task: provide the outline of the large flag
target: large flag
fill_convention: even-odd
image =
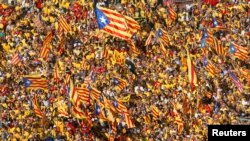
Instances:
[[[32,100],[33,110],[36,115],[37,116],[41,118],[43,118],[45,115],[41,110],[39,107],[37,100],[37,98],[35,95]]]
[[[203,59],[203,64],[206,70],[214,76],[215,75],[219,73],[219,69],[217,68],[209,61],[208,60],[205,56]]]
[[[22,59],[22,55],[21,57],[20,53],[17,52],[12,58],[11,63],[11,64],[16,65],[20,63]]]
[[[241,60],[246,61],[249,59],[248,53],[248,49],[246,48],[231,42],[230,45],[230,53],[235,57]]]
[[[24,86],[28,89],[42,89],[46,91],[48,90],[48,81],[44,78],[43,78],[39,75],[27,75],[29,76],[24,76],[23,78]]]
[[[188,72],[188,78],[190,83],[193,89],[197,84],[197,78],[194,65],[193,64],[190,57],[188,49],[187,50],[187,58]]]
[[[234,83],[237,87],[240,92],[243,92],[243,85],[242,84],[237,77],[236,74],[230,71],[229,74],[229,75]]]
[[[95,10],[98,26],[101,30],[111,35],[119,38],[125,40],[130,40],[133,34],[133,33],[129,32],[132,30],[132,31],[135,29],[129,29],[134,27],[134,23],[131,23],[130,20],[121,14],[113,10],[106,8],[100,7],[96,7]]]
[[[53,37],[53,33],[51,32],[49,32],[47,36],[45,38],[43,42],[43,46],[40,53],[40,57],[45,58],[43,59],[47,59],[50,48],[50,42],[51,42]]]

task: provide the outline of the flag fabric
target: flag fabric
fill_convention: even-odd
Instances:
[[[43,59],[47,59],[48,58],[48,54],[50,50],[50,42],[51,42],[53,37],[53,33],[51,32],[49,32],[47,36],[45,38],[43,42],[43,46],[40,53],[40,57],[45,58]]]
[[[205,56],[203,59],[203,65],[207,71],[213,75],[213,76],[219,73],[219,69],[217,68],[209,61],[208,60]]]
[[[45,115],[41,110],[39,107],[37,100],[37,98],[35,95],[32,100],[33,110],[36,115],[37,116],[41,118],[43,118]]]
[[[112,111],[120,113],[124,113],[128,114],[128,112],[127,108],[122,102],[118,100],[115,100],[109,104]]]
[[[136,33],[139,28],[140,30],[140,26],[138,22],[132,18],[127,16],[124,16],[128,27],[130,33],[132,34]]]
[[[66,104],[63,104],[61,101],[57,108],[58,112],[58,116],[60,117],[64,117],[68,118],[70,116],[68,112],[68,108]]]
[[[175,117],[175,121],[174,121],[177,125],[177,129],[178,133],[181,133],[182,132],[184,128],[184,124],[182,119],[181,119],[179,115]]]
[[[126,80],[118,77],[114,77],[113,79],[113,83],[114,83],[117,88],[118,86],[118,88],[120,91],[124,89],[124,88],[128,86],[128,84]]]
[[[133,24],[127,24],[128,21],[126,19],[123,15],[113,10],[106,8],[100,7],[96,7],[95,10],[96,14],[97,22],[99,29],[100,29],[105,32],[111,35],[119,38],[125,40],[130,40],[132,36],[132,33],[129,33],[129,29],[128,25],[133,26]]]
[[[135,126],[135,125],[131,119],[129,115],[130,114],[124,114],[124,121],[127,125],[127,128],[134,128]]]
[[[218,39],[214,37],[213,36],[213,40],[214,48],[217,54],[220,55],[225,56],[226,54],[226,52],[222,45],[220,44]]]
[[[153,32],[151,31],[148,37],[145,42],[145,46],[151,45],[150,44],[152,41],[153,36]]]
[[[53,74],[54,80],[57,84],[58,82],[59,84],[60,79],[59,74],[59,67],[57,62],[55,65],[54,72],[54,76]]]
[[[158,43],[160,44],[160,49],[165,57],[166,55],[167,57],[167,51],[162,42]]]
[[[80,107],[78,106],[73,106],[72,111],[73,118],[74,117],[78,119],[86,119],[87,117],[86,113],[82,111]]]
[[[62,16],[60,16],[59,21],[59,35],[61,31],[62,32],[69,32],[71,30],[70,26],[67,22],[65,18]]]
[[[177,17],[177,13],[174,11],[175,10],[170,7],[168,7],[168,9],[169,15],[172,20],[175,20]]]
[[[219,23],[216,19],[215,17],[212,18],[213,28],[216,30],[225,30],[227,28],[225,26],[219,25]]]
[[[46,91],[47,91],[49,86],[48,85],[48,81],[44,78],[43,78],[39,75],[27,75],[29,76],[24,76],[23,78],[24,86],[28,89],[42,89]]]
[[[235,57],[241,60],[246,61],[249,59],[248,53],[248,49],[239,45],[235,44],[236,43],[231,42],[229,47],[230,49],[230,53]]]
[[[246,80],[246,81],[250,82],[250,70],[241,68],[238,70],[240,70],[239,73],[241,74],[242,78],[245,78]]]
[[[237,77],[236,74],[230,71],[229,74],[229,75],[231,79],[237,87],[240,92],[243,92],[243,85],[242,84]]]
[[[22,55],[21,57],[20,53],[17,52],[12,58],[11,63],[11,64],[16,65],[20,63],[22,59]]]
[[[70,80],[70,83],[69,96],[71,103],[72,101],[73,107],[76,106],[77,106],[81,103],[79,102],[85,103],[89,102],[89,92],[87,88],[83,89],[85,88],[79,88],[75,87],[72,80]]]
[[[65,81],[64,79],[66,85],[68,85],[69,84],[71,75],[67,73],[66,73],[65,77]]]
[[[163,45],[168,46],[170,43],[170,39],[169,39],[167,31],[166,31],[162,29],[158,29],[157,31],[157,35],[156,33],[158,41],[162,43]]]
[[[103,49],[102,56],[103,58],[108,59],[109,59],[110,55],[109,57],[109,47],[105,46]]]
[[[130,49],[132,53],[133,54],[137,56],[140,55],[140,50],[137,48],[136,47],[134,42],[131,42]]]
[[[191,60],[188,49],[187,50],[187,58],[188,72],[188,78],[190,83],[192,87],[192,88],[197,85],[197,78],[194,66]]]
[[[154,104],[152,107],[152,114],[154,118],[154,119],[158,119],[160,114],[159,110]]]

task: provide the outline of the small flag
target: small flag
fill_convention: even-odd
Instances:
[[[48,58],[48,54],[50,50],[50,42],[51,42],[53,37],[53,33],[51,32],[49,32],[47,36],[45,38],[43,42],[43,46],[40,53],[40,57],[45,58],[43,59],[47,59]]]
[[[114,77],[113,80],[114,84],[118,87],[120,91],[124,89],[124,88],[128,86],[128,84],[126,80],[118,77]]]
[[[234,83],[237,87],[240,92],[243,92],[243,86],[241,82],[239,80],[235,74],[236,73],[234,73],[230,71],[229,74],[229,75]]]
[[[249,59],[248,53],[248,49],[246,48],[231,42],[229,47],[230,49],[230,53],[235,57],[241,60],[246,61]]]
[[[12,58],[11,63],[11,64],[16,65],[20,63],[22,59],[22,55],[21,57],[20,53],[17,52]]]
[[[39,107],[37,100],[37,98],[35,95],[33,99],[32,98],[32,103],[34,112],[36,115],[37,116],[41,118],[43,118],[45,115],[41,110]]]
[[[188,75],[189,81],[191,85],[192,88],[197,85],[197,77],[195,71],[195,69],[190,57],[188,49],[187,50],[187,59],[188,71]]]
[[[133,26],[133,24],[131,23],[127,24],[128,21],[126,19],[123,15],[113,10],[106,8],[100,7],[96,7],[95,10],[97,21],[99,29],[100,29],[105,32],[111,35],[119,38],[125,40],[131,40],[132,34],[134,33],[131,33],[130,34],[128,24],[129,26]]]
[[[215,75],[219,73],[219,71],[210,61],[209,62],[205,56],[203,59],[203,64],[206,70],[212,74],[213,75]]]
[[[151,45],[150,44],[152,41],[153,36],[153,32],[151,31],[148,37],[145,42],[145,46]]]

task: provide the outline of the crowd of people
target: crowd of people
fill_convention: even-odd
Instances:
[[[186,6],[158,1],[135,0],[131,1],[98,1],[97,5],[117,11],[136,20],[141,26],[134,35],[132,41],[125,41],[103,32],[98,27],[92,0],[37,0],[33,1],[23,0],[17,0],[14,6],[0,4],[0,136],[0,140],[12,141],[41,140],[118,140],[123,141],[127,140],[184,141],[196,141],[207,140],[207,124],[249,124],[250,106],[250,65],[249,52],[246,60],[242,60],[230,52],[230,41],[249,50],[250,46],[250,10],[248,1],[240,1],[222,0],[214,6],[201,2],[194,2]],[[82,102],[78,108],[83,111],[84,117],[74,114],[74,104],[70,95],[70,86],[73,82],[75,87],[91,87],[100,92],[100,99],[89,98],[87,103]],[[48,81],[48,89],[36,89],[27,87],[24,76],[39,75]],[[212,45],[207,43],[203,46],[201,41],[205,28],[210,31],[226,52],[225,55],[219,54]],[[168,33],[169,43],[164,46],[165,53],[155,35],[148,41],[150,33],[155,33],[159,28]],[[188,76],[187,52],[189,52],[197,78],[196,86],[191,85]],[[104,100],[111,101],[119,101],[119,104],[125,107],[120,113],[118,109],[113,110],[111,106],[101,106]],[[203,59],[204,55],[219,70],[214,74],[208,71],[204,65]],[[49,33],[52,35],[47,57],[40,56]],[[62,15],[71,29],[67,32],[60,30],[60,19]],[[103,110],[108,109],[113,119],[102,117],[97,109],[97,103]],[[213,19],[214,17],[223,28],[214,30]],[[115,81],[125,81],[125,86],[117,87],[120,83]],[[65,115],[59,112],[62,107],[66,108]],[[233,72],[237,78],[233,79],[228,75]],[[129,120],[125,120],[124,112],[129,115]],[[116,57],[117,53],[121,58],[122,62],[118,61]],[[171,15],[170,7],[176,14]],[[42,112],[42,116],[37,113]],[[126,121],[131,121],[131,125]]]

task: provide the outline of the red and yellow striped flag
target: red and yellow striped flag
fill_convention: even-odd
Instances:
[[[153,32],[151,31],[148,37],[145,42],[145,46],[148,46],[152,41],[153,36]]]
[[[131,42],[130,49],[132,53],[133,54],[137,56],[140,55],[140,50],[137,48],[136,47],[134,42]]]
[[[62,16],[59,18],[59,32],[69,32],[71,30],[70,26],[67,22],[65,18]]]
[[[124,89],[124,88],[128,86],[128,82],[124,79],[118,77],[114,77],[113,79],[114,83],[116,86],[116,88],[117,86],[120,91]]]
[[[59,83],[60,79],[59,74],[59,67],[57,62],[55,65],[54,71],[54,75],[53,78],[54,76],[54,81],[57,83]]]
[[[192,88],[197,85],[197,78],[194,66],[191,60],[188,49],[187,50],[187,58],[188,72],[188,78],[190,83],[192,87]]]
[[[42,89],[46,91],[48,90],[49,84],[48,86],[48,81],[44,78],[43,78],[39,75],[26,75],[28,76],[23,76],[24,86],[28,89]]]
[[[168,7],[169,13],[170,18],[173,20],[175,20],[177,17],[177,13],[170,7]]]
[[[51,42],[53,37],[53,33],[51,32],[49,33],[48,34],[45,38],[43,44],[43,46],[40,53],[40,57],[44,58],[45,59],[49,58],[48,57],[48,54],[50,50],[50,42]]]
[[[41,118],[43,118],[45,115],[41,110],[39,107],[37,100],[37,98],[35,95],[32,100],[33,108],[34,112],[36,115],[37,116]]]
[[[130,114],[124,114],[124,120],[127,125],[127,128],[134,128],[135,126],[135,125],[131,119],[129,115]]]
[[[158,119],[160,114],[160,112],[158,108],[154,105],[152,107],[152,114],[154,118],[154,119]]]

